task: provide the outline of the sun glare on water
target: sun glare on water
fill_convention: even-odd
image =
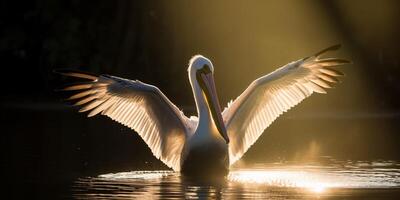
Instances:
[[[321,193],[325,192],[328,188],[337,187],[338,182],[331,177],[322,175],[317,173],[313,173],[305,171],[277,170],[237,170],[239,171],[234,171],[229,174],[228,179],[233,182],[245,183],[250,184],[252,183],[257,184],[261,184],[276,187],[282,187],[303,188],[315,193]]]
[[[163,171],[135,171],[103,174],[96,177],[87,177],[79,178],[74,184],[73,188],[74,196],[78,199],[97,199],[107,197],[114,199],[136,199],[140,198],[149,199],[165,199],[165,197],[175,197],[179,199],[199,199],[204,197],[215,198],[239,199],[242,198],[256,198],[265,199],[272,198],[283,199],[287,197],[291,198],[296,197],[307,197],[307,199],[318,197],[334,197],[338,195],[351,195],[354,189],[364,189],[381,188],[397,190],[400,186],[400,164],[393,161],[387,161],[367,162],[359,161],[355,162],[349,161],[339,161],[329,165],[289,165],[291,164],[256,165],[252,168],[242,168],[232,169],[227,177],[227,181],[215,181],[201,180],[197,181],[184,179],[179,172],[174,172],[169,170]]]

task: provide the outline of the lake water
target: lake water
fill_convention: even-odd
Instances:
[[[319,163],[299,164],[286,162],[282,163],[259,163],[243,168],[233,168],[226,178],[218,179],[194,180],[189,180],[172,171],[135,171],[105,174],[93,177],[84,177],[76,179],[71,188],[72,198],[81,199],[170,199],[250,199],[258,198],[265,199],[400,199],[400,163],[395,161],[338,161],[331,158],[329,162]]]

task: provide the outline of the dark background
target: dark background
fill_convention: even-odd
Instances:
[[[326,95],[314,95],[273,123],[237,166],[260,162],[292,161],[305,162],[318,160],[322,156],[331,156],[337,159],[372,160],[381,159],[399,160],[400,59],[400,4],[396,0],[374,1],[253,1],[246,4],[239,1],[202,2],[184,1],[139,1],[119,0],[77,1],[32,0],[28,1],[0,1],[0,25],[1,97],[0,101],[1,139],[1,165],[11,192],[19,192],[22,186],[26,191],[38,196],[56,186],[83,176],[94,175],[102,173],[146,169],[167,169],[161,162],[152,157],[151,153],[139,136],[132,131],[102,116],[89,119],[61,100],[63,96],[53,91],[61,82],[59,77],[51,72],[57,68],[69,68],[101,74],[105,73],[131,79],[137,79],[157,86],[179,107],[188,115],[195,115],[194,101],[186,72],[188,60],[194,55],[200,53],[210,58],[215,65],[217,87],[221,104],[239,95],[251,81],[291,61],[307,56],[333,44],[340,43],[344,46],[340,51],[331,55],[352,60],[354,64],[341,68],[347,75],[342,83]]]

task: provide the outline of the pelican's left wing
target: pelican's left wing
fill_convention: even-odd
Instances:
[[[153,154],[167,165],[176,171],[180,171],[180,164],[181,154],[187,135],[187,125],[189,119],[156,87],[139,81],[135,81],[107,75],[95,76],[80,72],[70,71],[58,71],[59,74],[86,79],[87,81],[69,86],[63,89],[76,92],[73,96],[69,97],[68,100],[76,100],[75,105],[83,106],[78,112],[88,112],[89,117],[99,114],[105,115],[118,122],[136,131],[150,148]]]
[[[337,50],[341,45],[336,45],[321,51],[313,56],[302,59],[288,64],[265,76],[259,78],[250,84],[250,85],[237,99],[228,105],[222,113],[230,141],[229,147],[230,161],[230,165],[238,160],[259,137],[268,126],[280,115],[299,103],[314,92],[321,93],[326,93],[326,88],[331,88],[333,84],[338,82],[337,76],[342,76],[342,73],[332,68],[335,66],[349,63],[349,61],[335,58],[330,58],[320,59],[320,55],[328,51]]]

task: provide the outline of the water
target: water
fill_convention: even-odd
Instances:
[[[135,171],[105,174],[94,177],[83,177],[76,180],[72,186],[72,196],[77,199],[155,199],[252,199],[256,198],[269,199],[384,199],[395,199],[400,196],[400,163],[395,161],[337,161],[332,159],[327,163],[298,164],[294,163],[274,163],[270,164],[260,163],[244,168],[233,168],[227,177],[221,179],[191,180],[183,177],[178,173],[170,171]]]

